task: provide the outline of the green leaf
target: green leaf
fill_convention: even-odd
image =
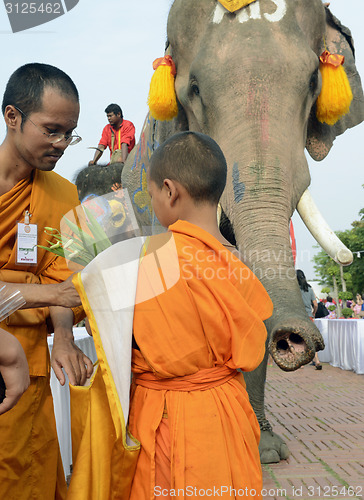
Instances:
[[[63,218],[66,223],[73,233],[81,239],[84,243],[88,245],[92,245],[94,241],[92,237],[80,228],[79,229],[78,225],[72,222],[67,218],[64,216]]]
[[[65,257],[63,248],[62,247],[58,247],[54,249],[49,248],[42,245],[37,245],[37,247],[44,249],[51,252],[52,253],[59,256]]]

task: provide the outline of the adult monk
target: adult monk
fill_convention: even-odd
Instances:
[[[54,333],[54,344],[51,363],[60,381],[64,384],[63,366],[72,384],[83,384],[92,371],[92,362],[73,344],[72,323],[77,320],[77,310],[65,309],[70,305],[80,303],[69,286],[70,280],[58,285],[70,275],[65,260],[37,247],[37,243],[47,246],[44,227],[59,228],[61,217],[79,203],[75,186],[52,171],[68,146],[82,140],[74,131],[77,124],[79,112],[78,92],[72,80],[64,72],[53,66],[35,63],[23,66],[16,70],[10,78],[3,97],[2,109],[7,129],[6,137],[0,148],[0,278],[8,288],[20,290],[26,302],[25,309],[17,311],[0,324],[2,328],[16,337],[24,349],[29,366],[30,386],[15,407],[0,417],[0,499],[65,499],[66,487],[57,438],[50,384],[50,362],[47,344],[47,322]]]
[[[218,202],[225,186],[227,170],[224,156],[218,145],[209,137],[199,133],[183,132],[169,138],[153,155],[148,173],[148,189],[155,214],[162,225],[169,228],[167,235],[152,238],[140,265],[133,328],[135,342],[132,357],[133,381],[129,425],[130,433],[140,441],[141,447],[130,495],[130,500],[145,500],[155,498],[199,498],[203,496],[217,496],[221,498],[261,498],[262,476],[258,449],[259,426],[246,392],[242,371],[253,371],[262,361],[265,349],[266,331],[263,321],[272,314],[272,304],[267,293],[257,278],[238,258],[237,252],[219,232],[216,215]],[[174,241],[176,252],[176,267],[165,249],[166,237]],[[148,290],[155,290],[155,297],[147,298]],[[156,261],[159,271],[156,276]],[[159,280],[163,284],[161,293]]]
[[[88,164],[89,166],[96,165],[98,161],[101,157],[105,149],[109,147],[112,162],[119,162],[124,163],[135,144],[135,128],[133,123],[123,118],[123,112],[118,104],[111,104],[106,107],[105,111],[109,124],[104,127],[101,138],[95,152],[94,158]],[[112,156],[114,152],[115,158],[114,160]]]

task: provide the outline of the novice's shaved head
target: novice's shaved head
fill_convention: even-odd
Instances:
[[[187,131],[175,134],[168,139],[153,153],[149,169],[149,178],[161,189],[165,178],[179,182],[186,190],[190,196],[196,203],[207,202],[213,204],[217,204],[225,187],[227,172],[227,167],[224,155],[217,143],[207,135],[195,132]]]

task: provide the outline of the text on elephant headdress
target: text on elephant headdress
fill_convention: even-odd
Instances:
[[[224,15],[230,12],[236,12],[236,17],[240,23],[244,23],[250,20],[258,20],[263,18],[271,22],[278,22],[285,16],[287,9],[286,0],[271,0],[277,7],[273,13],[262,12],[259,0],[251,1],[243,0],[239,1],[229,0],[218,0],[214,13],[213,20],[214,24],[219,24],[223,19]],[[236,6],[234,8],[232,4]]]

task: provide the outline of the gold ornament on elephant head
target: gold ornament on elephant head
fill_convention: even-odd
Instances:
[[[252,3],[257,0],[218,0],[220,4],[230,12],[234,12]]]

